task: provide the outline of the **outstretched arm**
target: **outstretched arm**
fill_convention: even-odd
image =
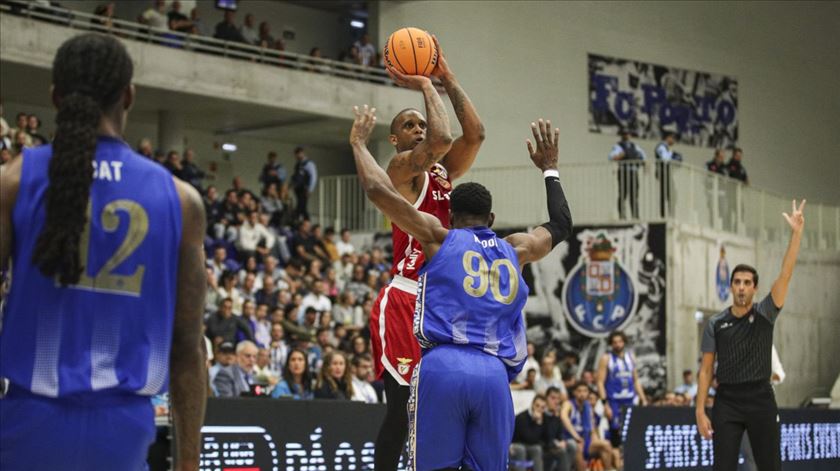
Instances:
[[[568,238],[572,229],[572,220],[570,212],[559,178],[559,172],[557,168],[559,129],[555,129],[552,135],[551,122],[540,119],[537,123],[531,123],[532,132],[536,141],[536,149],[528,139],[527,145],[531,159],[536,166],[544,173],[546,186],[549,217],[549,222],[545,223],[528,233],[516,233],[504,238],[516,249],[519,262],[521,267],[528,263],[542,259],[558,244]]]
[[[377,163],[367,148],[366,143],[375,124],[375,108],[370,109],[366,104],[362,109],[354,107],[355,118],[350,137],[350,143],[352,147],[358,175],[363,188],[370,200],[387,216],[398,226],[416,239],[423,245],[426,257],[431,258],[445,238],[448,232],[436,217],[419,211],[410,204],[399,194],[386,173]]]
[[[698,376],[698,385],[697,394],[695,399],[696,417],[696,423],[699,433],[707,440],[712,438],[713,430],[709,419],[705,410],[705,405],[708,395],[712,379],[715,356],[715,352],[703,352],[700,369]]]
[[[456,79],[455,75],[449,67],[436,36],[432,37],[437,47],[438,59],[437,65],[432,74],[440,79],[452,104],[458,120],[462,129],[463,135],[455,139],[450,150],[440,162],[446,169],[451,180],[458,179],[467,172],[475,160],[480,147],[485,138],[485,128],[473,104]]]
[[[443,101],[429,78],[424,76],[411,76],[405,75],[393,68],[389,68],[388,72],[394,82],[403,87],[421,91],[423,93],[427,117],[427,125],[426,138],[415,146],[412,150],[401,152],[390,161],[387,173],[394,185],[398,188],[412,183],[414,178],[427,171],[448,152],[452,146],[452,139],[449,120]]]
[[[804,216],[802,211],[807,201],[803,200],[797,209],[796,200],[793,200],[791,214],[783,213],[783,216],[787,221],[791,228],[791,236],[782,264],[781,272],[771,288],[771,296],[776,307],[782,307],[785,302],[791,277],[795,266],[800,246],[802,234],[804,227]]]

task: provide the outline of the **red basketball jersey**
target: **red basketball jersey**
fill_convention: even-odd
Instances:
[[[420,194],[413,206],[423,212],[431,214],[438,218],[445,227],[449,228],[450,193],[452,188],[446,169],[441,165],[437,163],[425,174]],[[399,275],[417,281],[418,273],[423,264],[424,260],[421,244],[410,235],[394,224],[392,224],[393,260],[392,275]]]

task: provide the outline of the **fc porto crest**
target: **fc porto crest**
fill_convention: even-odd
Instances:
[[[590,337],[606,337],[611,331],[623,328],[631,318],[636,308],[638,295],[631,277],[614,254],[617,249],[604,233],[593,234],[586,231],[582,235],[581,255],[577,265],[571,270],[563,287],[562,298],[566,318],[575,329]]]

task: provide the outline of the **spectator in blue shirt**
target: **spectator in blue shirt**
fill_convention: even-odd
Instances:
[[[609,155],[609,160],[619,162],[618,171],[618,210],[620,219],[626,219],[624,203],[629,197],[631,207],[631,211],[633,219],[639,219],[638,206],[638,190],[639,186],[638,171],[646,157],[644,151],[636,144],[630,140],[631,136],[631,132],[627,129],[622,128],[619,132],[621,140],[614,145]]]
[[[296,219],[309,219],[309,214],[307,208],[308,200],[315,188],[317,183],[317,169],[315,164],[306,155],[303,147],[298,147],[294,149],[294,154],[297,161],[291,180],[292,187],[295,193],[297,201],[296,214]]]
[[[655,149],[655,155],[657,162],[657,168],[656,175],[659,180],[660,192],[660,216],[663,218],[669,217],[672,213],[671,200],[671,163],[676,162],[680,162],[683,160],[681,155],[672,149],[675,142],[675,133],[666,130],[664,140],[657,145]]]
[[[273,389],[271,395],[274,398],[311,399],[315,396],[312,389],[312,380],[306,353],[298,349],[294,349],[289,353],[283,373],[283,378]]]

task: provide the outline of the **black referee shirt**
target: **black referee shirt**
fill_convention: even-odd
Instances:
[[[773,330],[775,321],[780,311],[775,305],[769,293],[760,303],[754,303],[750,311],[740,318],[734,316],[729,308],[712,317],[705,328],[701,346],[702,353],[717,353],[717,379],[720,384],[736,384],[760,381],[769,381],[771,376],[771,353],[773,342]]]

